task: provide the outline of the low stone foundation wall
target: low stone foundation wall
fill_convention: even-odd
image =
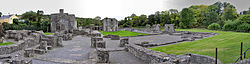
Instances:
[[[169,56],[169,55],[159,52],[148,49],[137,45],[129,44],[124,47],[126,47],[128,52],[129,52],[138,58],[144,61],[146,62],[144,63],[152,64],[166,62],[170,60],[172,58],[170,57]]]
[[[215,61],[216,59],[212,57],[208,56],[195,54],[187,53],[186,55],[190,56],[189,60],[190,58],[189,62],[190,61],[191,64],[215,64]],[[216,63],[221,64],[223,63],[218,60],[220,59],[217,59],[218,62]]]
[[[128,52],[132,54],[138,58],[142,60],[146,63],[151,64],[170,64],[168,63],[173,64],[171,63],[180,64],[215,64],[215,58],[208,56],[201,55],[195,54],[191,54],[189,53],[185,55],[179,55],[167,54],[160,52],[151,50],[137,45],[131,44],[129,44],[125,46]],[[218,64],[223,64],[219,61],[218,59]]]
[[[25,41],[20,41],[17,43],[12,45],[0,46],[0,52],[1,50],[0,55],[12,53],[16,51],[20,50],[28,46],[26,46],[27,44],[23,42]]]
[[[76,35],[87,35],[89,33],[87,32],[86,31],[82,29],[77,29],[79,30],[74,30],[73,33],[74,37]]]
[[[17,51],[26,49],[27,48],[33,47],[37,45],[41,45],[41,42],[47,42],[49,46],[58,47],[62,47],[62,38],[57,36],[49,35],[44,35],[43,32],[39,31],[23,30],[9,30],[5,32],[7,33],[5,37],[9,39],[15,39],[14,36],[21,37],[23,38],[21,39],[17,38],[18,40],[18,41],[14,43],[16,44],[8,45],[4,45],[0,46],[0,55],[7,54],[9,54]]]
[[[18,41],[14,43],[16,44],[8,45],[6,45],[0,46],[0,55],[13,53],[13,52],[24,49],[30,47],[37,45],[38,45],[41,39],[41,37],[43,34],[43,33],[39,31],[23,30],[10,30],[6,31],[5,39],[6,38],[8,38],[17,40]],[[16,37],[20,37],[21,38],[16,38]]]
[[[249,64],[250,62],[250,58],[246,59],[236,62],[238,63],[235,64]]]

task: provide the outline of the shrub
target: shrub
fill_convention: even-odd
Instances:
[[[208,29],[213,30],[219,30],[221,28],[219,24],[217,23],[213,23],[209,25],[208,28]]]
[[[236,30],[238,25],[240,25],[240,22],[236,21],[226,21],[225,20],[226,24],[225,23],[222,29],[226,31],[235,31]]]
[[[242,24],[238,26],[237,25],[237,30],[235,31],[244,32],[249,32],[250,28],[250,24],[244,23]]]

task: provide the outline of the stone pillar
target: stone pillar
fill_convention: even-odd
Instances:
[[[170,30],[171,32],[175,32],[174,25],[172,24],[168,25],[170,26]]]
[[[4,37],[1,37],[0,42],[0,43],[4,43]]]
[[[100,63],[108,63],[109,61],[109,53],[106,49],[102,48],[97,48],[97,62]]]
[[[145,31],[150,31],[151,26],[148,24],[147,23]]]
[[[155,31],[158,32],[160,32],[161,31],[160,24],[157,24],[155,27]]]
[[[129,39],[128,38],[124,38],[120,40],[120,45],[118,46],[123,47],[127,44],[129,44]]]
[[[174,25],[172,24],[165,24],[165,28],[164,31],[167,32],[171,32],[169,33],[175,32]]]
[[[96,48],[106,48],[106,42],[104,41],[96,41]]]
[[[103,41],[103,38],[97,37],[92,37],[91,40],[91,46],[92,48],[96,48],[96,42],[99,41]]]
[[[3,34],[1,33],[3,33],[2,30],[2,24],[0,24],[0,36],[1,38]]]

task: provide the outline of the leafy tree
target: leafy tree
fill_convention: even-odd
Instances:
[[[170,18],[171,24],[174,24],[175,26],[179,26],[179,22],[180,24],[179,20],[179,16],[180,16],[178,12],[179,11],[175,9],[171,9],[169,10],[170,14]]]
[[[145,14],[139,16],[139,21],[141,25],[139,26],[146,26],[147,22],[148,22],[147,15],[143,15]]]
[[[190,7],[189,8],[193,10],[195,14],[195,19],[196,17],[197,22],[196,26],[202,26],[204,22],[205,18],[206,19],[205,15],[207,11],[207,7],[209,6],[203,5],[194,5]]]
[[[160,17],[160,21],[159,19],[160,22],[159,23],[163,26],[165,24],[171,24],[171,21],[169,13],[165,11],[162,11],[159,17]]]
[[[180,28],[191,28],[197,23],[195,17],[194,13],[191,9],[187,8],[186,8],[182,9],[182,10],[180,14],[180,22],[184,23],[182,25],[184,26]],[[180,23],[180,25],[181,25],[181,24]]]
[[[102,26],[102,22],[103,23],[100,16],[96,16],[94,19],[93,24],[97,26]]]
[[[156,16],[153,14],[152,14],[148,16],[148,20],[149,20],[147,24],[153,25],[155,21],[156,21],[154,17]]]
[[[37,16],[36,18],[37,14],[38,13],[31,11],[27,12],[25,12],[25,13],[21,15],[21,19],[25,19],[31,21],[36,21]]]
[[[222,15],[222,19],[225,20],[235,20],[236,19],[238,15],[235,8],[232,8],[232,6],[229,6],[225,8],[223,14]]]
[[[218,7],[219,8],[215,11],[219,14],[223,13],[222,12],[222,10],[221,10],[223,7],[224,6],[223,3],[222,3],[219,1],[213,4],[214,5]]]
[[[37,12],[37,16],[36,14],[37,18],[38,26],[40,26],[41,19],[44,13],[43,11],[39,10]]]
[[[213,23],[220,23],[218,24],[222,25],[224,24],[218,21],[220,21],[219,18],[220,17],[218,13],[216,12],[218,9],[218,7],[214,5],[209,5],[211,6],[208,6],[206,14],[205,13],[204,25],[207,26]]]
[[[18,24],[18,19],[13,19],[13,24]]]

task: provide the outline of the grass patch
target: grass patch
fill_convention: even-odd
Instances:
[[[249,49],[250,43],[250,33],[233,32],[219,31],[215,31],[203,29],[176,29],[176,31],[184,31],[201,32],[207,32],[218,33],[218,35],[211,37],[203,39],[190,42],[185,42],[171,45],[158,47],[153,48],[149,48],[156,51],[158,51],[163,52],[169,54],[175,54],[179,55],[187,53],[192,53],[197,54],[210,56],[215,57],[215,48],[218,48],[218,57],[224,64],[228,63],[232,63],[236,61],[239,56],[240,58],[240,44],[242,41],[244,46],[243,48],[244,52],[248,47]],[[246,53],[246,57],[249,58],[250,58],[250,51]]]
[[[51,35],[53,33],[44,33],[44,35]]]
[[[10,45],[15,43],[12,42],[9,42],[5,43],[0,43],[0,45]]]
[[[118,35],[122,37],[128,36],[132,36],[143,35],[147,35],[149,34],[141,33],[134,32],[126,31],[120,31],[110,32],[98,31],[100,32],[104,35],[110,35],[108,34],[113,35]]]

